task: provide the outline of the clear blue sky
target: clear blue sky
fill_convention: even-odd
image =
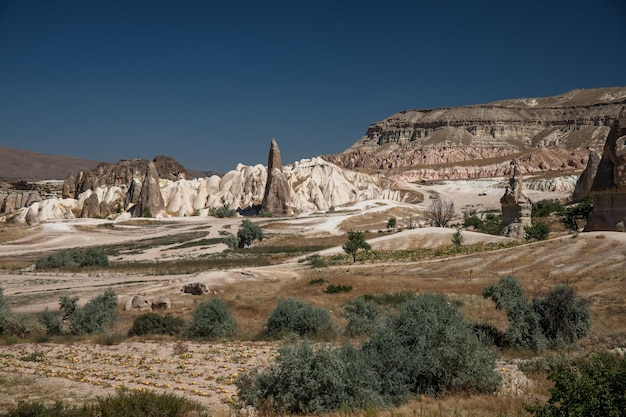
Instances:
[[[285,163],[317,155],[343,151],[362,136],[370,124],[401,110],[487,103],[500,99],[556,95],[573,89],[626,85],[626,4],[623,0],[569,1],[335,1],[237,1],[0,0],[0,145],[115,163],[118,159],[166,154],[192,169],[226,171],[238,164],[266,164],[270,140],[276,137]]]

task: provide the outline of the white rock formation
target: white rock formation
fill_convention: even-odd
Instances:
[[[293,191],[290,206],[299,211],[316,211],[372,199],[402,200],[402,193],[381,186],[376,178],[369,175],[346,170],[320,158],[305,159],[283,168],[287,180]],[[247,166],[240,164],[222,177],[216,176],[192,180],[182,179],[176,181],[160,180],[161,192],[165,205],[165,212],[152,214],[157,217],[174,216],[208,215],[208,208],[226,206],[231,209],[245,208],[261,204],[263,198],[267,176],[267,169],[264,165]],[[85,201],[95,193],[100,203],[123,205],[128,191],[117,186],[103,186],[82,193],[75,199],[53,199],[34,204],[20,212],[18,221],[24,222],[35,216],[41,221],[74,217],[73,211],[80,211]]]

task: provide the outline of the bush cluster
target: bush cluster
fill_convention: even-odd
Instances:
[[[38,270],[43,270],[64,268],[71,267],[82,267],[97,266],[104,267],[109,266],[109,262],[108,258],[100,248],[91,248],[81,249],[81,248],[66,250],[62,250],[37,260],[34,267]]]
[[[237,211],[233,209],[229,209],[228,207],[224,206],[220,207],[213,207],[209,208],[209,215],[219,218],[229,218],[234,217],[237,215]]]
[[[318,338],[327,336],[333,330],[329,311],[312,305],[299,300],[293,299],[280,299],[277,305],[270,315],[265,326],[264,332],[267,338],[277,339],[287,335],[293,334],[304,337]]]
[[[200,303],[194,312],[191,322],[184,332],[187,337],[205,339],[215,339],[229,337],[236,331],[237,327],[236,322],[232,316],[229,306],[224,300],[218,298],[214,298],[210,300]]]
[[[474,212],[464,218],[463,227],[467,228],[472,227],[479,232],[495,235],[501,235],[503,227],[502,224],[502,216],[491,213],[486,213],[482,219]]]
[[[113,396],[99,398],[94,402],[79,406],[72,405],[59,402],[50,405],[46,405],[40,402],[20,402],[1,417],[29,417],[33,416],[44,417],[89,417],[93,416],[124,417],[130,416],[137,417],[159,416],[166,417],[180,417],[193,415],[199,417],[208,415],[200,404],[172,394],[162,393],[157,393],[147,390],[140,391],[121,391]]]
[[[502,309],[506,311],[510,323],[505,334],[505,339],[510,346],[530,349],[536,352],[541,350],[548,346],[556,348],[573,343],[589,332],[591,323],[589,307],[587,301],[576,296],[575,292],[571,287],[564,285],[557,286],[547,294],[545,298],[534,299],[530,302],[513,276],[504,276],[499,283],[488,287],[483,290],[483,296],[494,301],[497,309]]]
[[[129,336],[152,334],[176,335],[181,334],[185,326],[185,321],[181,318],[168,314],[164,316],[154,313],[146,313],[136,318],[129,332]]]
[[[399,306],[397,311],[381,319],[382,324],[371,330],[371,338],[359,348],[346,344],[341,347],[313,347],[306,341],[288,344],[280,349],[278,357],[270,368],[250,376],[242,376],[237,381],[239,396],[244,403],[253,405],[263,412],[317,414],[346,407],[351,408],[382,407],[402,402],[411,394],[440,394],[447,391],[482,392],[494,392],[500,384],[499,376],[494,372],[496,351],[482,340],[456,308],[442,296],[427,294],[409,299]],[[355,304],[372,311],[374,303],[361,298]]]
[[[546,240],[551,230],[547,224],[538,222],[528,226],[524,226],[525,236],[526,240]]]
[[[370,335],[379,323],[382,317],[381,309],[377,303],[371,299],[367,298],[363,296],[359,296],[346,306],[345,311],[345,315],[347,319],[347,323],[345,331],[348,336],[359,336]]]
[[[254,240],[262,241],[264,236],[261,228],[258,224],[254,223],[247,219],[243,219],[241,226],[237,233],[238,244],[238,248],[242,249],[243,248],[251,245]]]
[[[603,416],[626,417],[626,357],[607,353],[597,353],[586,359],[581,360],[573,366],[566,367],[550,374],[549,379],[554,382],[554,386],[550,389],[551,396],[546,404],[536,404],[526,408],[536,417],[574,417]]]
[[[60,299],[60,306],[69,321],[69,329],[71,334],[78,335],[100,334],[105,332],[115,321],[117,313],[117,294],[111,289],[107,289],[103,294],[90,300],[82,307],[78,306],[78,297],[71,297],[65,296]]]

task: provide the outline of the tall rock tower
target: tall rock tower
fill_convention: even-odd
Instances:
[[[617,119],[611,127],[590,191],[593,198],[594,208],[585,228],[585,231],[626,231],[626,107],[623,107]]]
[[[278,216],[288,216],[294,214],[289,205],[292,190],[284,173],[282,163],[280,152],[276,140],[272,137],[268,159],[267,178],[265,190],[262,205],[262,209]]]
[[[516,161],[512,161],[513,169],[513,174],[509,181],[509,186],[507,186],[505,193],[501,198],[502,214],[502,220],[504,228],[504,235],[521,240],[525,239],[526,234],[524,230],[524,226],[530,226],[531,222],[532,204],[526,195],[522,191],[522,181],[520,169]]]
[[[154,217],[165,209],[164,201],[161,193],[159,181],[159,176],[154,162],[150,161],[146,173],[145,178],[140,191],[137,204],[132,208],[132,217]]]

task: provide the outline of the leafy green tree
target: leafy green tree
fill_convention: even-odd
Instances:
[[[390,229],[395,229],[397,224],[397,221],[395,217],[391,217],[388,221],[387,224],[387,228]]]
[[[349,231],[347,235],[347,241],[342,245],[342,249],[348,254],[352,256],[353,262],[357,262],[356,261],[357,254],[360,249],[366,250],[370,250],[371,246],[366,242],[364,232],[360,231]]]
[[[582,221],[586,222],[590,216],[593,211],[593,203],[587,198],[576,205],[567,209],[565,213],[565,217],[563,219],[564,224],[567,229],[576,233],[580,228],[579,222]]]
[[[228,305],[224,300],[217,298],[200,303],[194,312],[192,320],[185,332],[187,336],[195,338],[202,338],[213,339],[222,338],[230,336],[235,332],[237,327],[236,322],[232,316]]]
[[[129,332],[129,336],[149,334],[161,334],[176,335],[182,333],[185,325],[184,319],[168,314],[164,316],[154,313],[146,313],[136,318]]]
[[[251,245],[254,240],[262,241],[264,236],[261,228],[258,224],[254,223],[247,219],[244,219],[239,230],[237,234],[238,242],[238,246],[240,249]]]

